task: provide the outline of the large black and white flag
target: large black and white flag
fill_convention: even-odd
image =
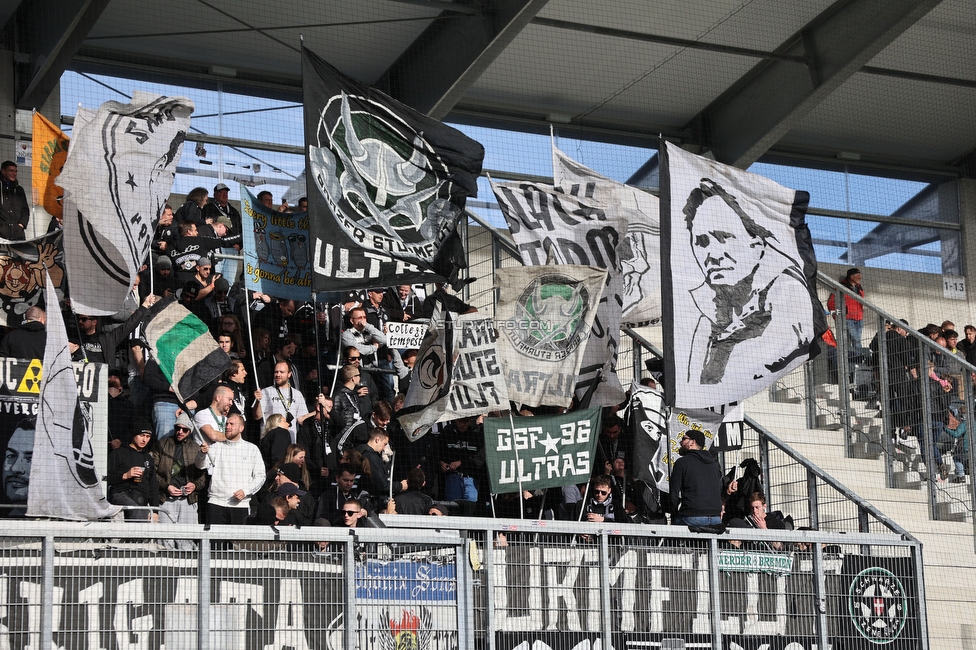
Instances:
[[[554,264],[592,266],[608,270],[607,280],[586,346],[576,388],[578,398],[592,391],[590,405],[613,406],[623,401],[625,394],[616,375],[617,352],[619,345],[623,288],[622,269],[617,251],[627,231],[627,221],[585,197],[571,195],[551,186],[525,182],[493,183],[492,187],[524,263],[527,267],[545,264],[551,259]]]
[[[308,194],[313,257],[313,290],[334,291],[450,279],[465,259],[455,230],[468,196],[475,196],[484,150],[480,144],[456,130],[426,116],[345,75],[305,48],[303,52],[303,80],[308,167],[314,189]]]
[[[565,407],[570,405],[585,356],[584,348],[591,333],[607,274],[604,269],[577,265],[550,265],[496,269],[496,285],[499,290],[499,298],[495,310],[495,323],[499,334],[497,346],[508,389],[508,396],[514,402],[531,406],[546,405]]]
[[[637,479],[656,486],[661,492],[668,492],[671,472],[680,455],[680,440],[688,430],[699,430],[705,435],[705,449],[722,449],[720,432],[723,420],[722,410],[673,408],[666,406],[662,391],[634,383],[631,388],[631,399],[626,412],[633,436],[634,458],[634,474]]]
[[[74,369],[72,365],[65,327],[52,281],[47,274],[46,287],[47,335],[43,363],[43,369],[31,464],[27,516],[89,521],[114,515],[121,509],[106,500],[96,469],[92,440],[92,404],[79,399]]]
[[[552,145],[554,185],[569,194],[582,197],[604,207],[609,213],[621,216],[628,222],[627,231],[617,249],[622,271],[622,321],[626,324],[635,325],[658,322],[661,317],[660,236],[659,198],[638,188],[609,179],[580,164]]]
[[[686,407],[707,407],[741,401],[753,395],[819,352],[817,341],[827,325],[815,290],[816,262],[811,236],[805,221],[809,193],[785,188],[766,178],[692,154],[666,142],[661,146],[662,274],[664,294],[672,299],[664,301],[665,383],[668,404]]]
[[[179,97],[165,97],[136,90],[130,103],[106,102],[95,112],[79,108],[74,125],[67,158],[57,182],[65,190],[64,231],[65,260],[70,278],[76,279],[70,286],[72,305],[76,312],[92,315],[111,315],[119,310],[147,256],[158,218],[170,194],[194,104],[191,100]]]

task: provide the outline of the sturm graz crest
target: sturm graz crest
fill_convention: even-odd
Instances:
[[[896,640],[904,628],[907,616],[907,600],[904,587],[898,578],[890,571],[877,567],[871,567],[860,572],[853,580],[849,589],[848,606],[852,622],[857,631],[867,640],[876,644],[887,644]]]
[[[431,262],[437,254],[440,244],[455,228],[461,209],[450,201],[452,189],[448,168],[420,133],[383,105],[364,97],[351,97],[343,92],[328,99],[320,114],[317,132],[317,147],[311,146],[309,151],[314,181],[345,232],[363,247]],[[353,110],[352,103],[363,110]]]
[[[589,306],[589,293],[582,282],[563,275],[554,274],[539,277],[524,290],[517,300],[514,319],[505,330],[516,350],[529,357],[553,361],[561,360],[573,353],[586,338],[587,334],[585,324]]]

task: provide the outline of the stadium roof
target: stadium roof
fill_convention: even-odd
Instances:
[[[897,169],[976,174],[976,66],[976,4],[970,0],[591,0],[473,0],[465,3],[430,0],[168,0],[162,4],[137,0],[13,0],[0,13],[18,68],[16,103],[23,108],[41,104],[67,69],[204,86],[298,100],[301,92],[301,42],[342,70],[440,118],[542,131],[551,123],[594,137],[625,141],[665,134],[742,167],[769,153],[820,164],[853,162]]]

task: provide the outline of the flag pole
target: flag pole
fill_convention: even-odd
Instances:
[[[512,429],[513,443],[513,449],[515,453],[516,462],[516,466],[515,468],[518,479],[518,483],[519,489],[518,496],[520,515],[520,519],[524,518],[523,492],[522,488],[521,465],[517,448],[514,438],[515,430],[514,421],[511,408],[510,407],[509,412],[510,425]]]

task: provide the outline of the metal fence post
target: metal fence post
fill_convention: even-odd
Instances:
[[[604,530],[600,535],[600,573],[601,589],[600,587],[602,616],[601,620],[603,648],[610,648],[612,636],[611,630],[612,622],[612,613],[611,609],[612,605],[610,583],[609,556],[609,542],[607,533]]]
[[[807,491],[809,507],[809,524],[812,529],[819,530],[819,506],[817,486],[817,476],[811,471],[807,469]]]
[[[922,558],[922,552],[921,543],[917,542],[911,546],[911,553],[914,565],[917,582],[917,597],[919,621],[919,634],[922,644],[920,650],[928,650],[930,646],[927,624],[927,616],[926,593],[924,575],[924,566]]]
[[[817,409],[816,402],[816,384],[814,378],[813,362],[803,363],[805,391],[806,398],[804,401],[805,405],[806,425],[806,429],[816,429],[816,413]]]
[[[839,418],[845,439],[845,458],[852,458],[850,416],[851,406],[850,383],[851,361],[850,356],[851,352],[846,323],[846,297],[839,289],[834,293],[836,309],[835,321],[837,349]]]
[[[50,536],[45,536],[42,541],[42,553],[43,557],[42,572],[42,584],[40,610],[40,633],[39,648],[53,648],[53,618],[54,584],[54,538]]]
[[[483,564],[485,573],[483,582],[486,590],[485,607],[485,627],[487,638],[486,650],[495,650],[495,628],[494,601],[495,597],[494,588],[494,547],[495,533],[492,528],[486,526],[484,560]]]
[[[887,321],[879,314],[878,321],[879,333],[878,337],[879,375],[878,379],[879,389],[878,399],[882,418],[882,446],[885,459],[886,482],[889,488],[894,488],[893,465],[893,451],[892,436],[894,429],[889,410],[891,402],[891,388],[889,384],[889,370],[888,347],[885,325]]]
[[[937,502],[937,491],[935,478],[939,470],[939,460],[935,455],[932,432],[932,406],[929,385],[929,372],[927,351],[923,341],[919,339],[919,378],[923,409],[922,420],[920,427],[919,443],[921,447],[920,451],[926,465],[926,478],[929,500],[930,517],[933,521],[938,519],[936,506]]]
[[[475,644],[473,632],[474,625],[473,588],[474,583],[471,563],[467,561],[469,545],[476,542],[467,536],[466,531],[462,531],[462,537],[460,545],[456,547],[455,557],[456,567],[456,578],[457,582],[456,589],[457,598],[459,634],[458,639],[460,648],[473,648]]]
[[[712,648],[720,648],[724,647],[722,641],[721,618],[721,583],[719,570],[718,549],[718,543],[717,538],[712,537],[709,541],[709,580],[711,596],[711,614]]]
[[[345,592],[343,616],[345,635],[344,639],[346,650],[356,650],[357,645],[356,632],[356,589],[355,544],[355,537],[351,534],[344,546],[344,568],[345,578],[344,582]]]
[[[963,379],[965,387],[965,405],[966,409],[963,420],[966,427],[965,441],[968,446],[968,459],[970,480],[967,487],[969,492],[970,500],[971,519],[974,530],[974,549],[976,549],[976,486],[973,479],[974,476],[973,471],[976,466],[973,459],[976,459],[976,445],[972,444],[972,436],[971,431],[973,426],[976,421],[973,416],[973,386],[972,379],[969,373],[964,369]]]
[[[197,580],[198,591],[197,616],[197,649],[202,650],[208,650],[210,646],[210,626],[211,574],[211,539],[206,537],[199,540]]]
[[[816,633],[819,648],[829,648],[828,637],[827,607],[826,578],[824,572],[822,544],[812,543],[814,578],[814,594],[817,602],[816,617]]]

